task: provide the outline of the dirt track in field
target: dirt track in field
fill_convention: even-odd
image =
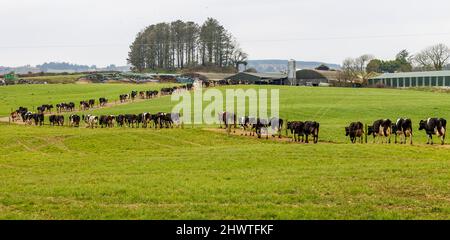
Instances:
[[[204,128],[204,130],[224,134],[228,134],[232,136],[237,136],[253,138],[257,139],[258,138],[256,134],[252,135],[254,133],[250,134],[247,130],[247,134],[246,136],[243,130],[244,129],[237,129],[231,128],[231,131],[228,133],[226,129],[222,128]],[[285,131],[281,131],[281,138],[276,134],[273,138],[272,134],[266,135],[268,134],[262,134],[260,140],[263,141],[265,140],[270,141],[285,142],[294,143],[292,137],[286,137],[285,135]],[[322,141],[319,138],[319,143],[322,144],[324,143],[329,144],[341,144],[341,143]],[[309,139],[309,143],[307,144],[314,144],[314,143],[311,136]],[[295,143],[300,144],[305,144],[307,143],[301,142],[295,142]]]
[[[205,128],[202,130],[223,134],[228,134],[231,136],[235,136],[253,138],[258,139],[256,133],[254,136],[249,134],[245,135],[243,129],[233,129],[228,133],[225,128]],[[267,139],[265,134],[261,136],[260,141],[269,141],[284,142],[300,144],[307,144],[303,142],[293,142],[292,137],[286,137],[286,132],[282,130],[282,135],[280,139],[277,135],[273,138],[270,134]],[[420,147],[431,146],[441,148],[450,149],[450,144],[442,145],[436,143],[433,145],[429,145],[421,143],[417,144],[415,142],[412,146],[422,146]],[[344,144],[351,144],[344,142],[338,143],[340,142],[324,141],[320,140],[320,135],[318,144],[331,144],[335,145]],[[374,144],[369,141],[368,143],[357,143],[354,145],[363,145],[361,144],[368,145],[366,144],[373,145],[383,145],[381,144]],[[308,144],[313,144],[314,144],[311,137]],[[391,145],[395,145],[392,143],[390,144],[383,144],[388,146]],[[403,146],[410,146],[412,145],[407,144]],[[401,144],[396,144],[399,145]]]

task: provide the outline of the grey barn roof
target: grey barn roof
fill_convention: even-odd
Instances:
[[[251,75],[264,79],[274,79],[287,78],[287,74],[281,73],[253,73],[245,72],[245,74]]]
[[[425,72],[413,72],[393,73],[385,73],[379,76],[371,78],[369,79],[378,79],[397,78],[402,78],[421,77],[441,77],[450,76],[450,71],[429,71]]]

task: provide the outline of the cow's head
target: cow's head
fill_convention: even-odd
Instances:
[[[349,127],[345,127],[345,131],[346,135],[344,136],[349,136],[350,131]]]
[[[426,128],[427,121],[423,120],[422,119],[419,123],[419,130],[422,130]]]

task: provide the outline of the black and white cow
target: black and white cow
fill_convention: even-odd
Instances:
[[[356,143],[357,139],[358,137],[361,144],[363,141],[364,132],[364,128],[363,123],[359,122],[353,122],[347,127],[345,127],[346,136],[349,136],[351,141],[351,143]]]
[[[372,126],[368,126],[368,135],[373,135],[373,144],[374,142],[375,144],[377,136],[380,140],[381,138],[381,143],[385,143],[383,142],[389,143],[391,142],[392,126],[392,121],[389,119],[382,119],[375,121]]]
[[[274,117],[269,120],[269,125],[272,131],[272,137],[275,137],[275,133],[277,133],[279,138],[281,138],[281,133],[284,122],[284,120],[280,118]]]
[[[43,113],[47,112],[51,113],[52,108],[53,110],[53,105],[51,104],[46,104],[42,105],[38,107],[37,106],[38,113]]]
[[[100,98],[99,99],[99,103],[101,107],[104,107],[107,103],[108,101],[109,100],[103,97],[102,97]]]
[[[297,142],[304,142],[304,122],[300,121],[292,121],[287,123],[287,129],[291,132],[292,136],[292,141]],[[301,136],[301,141],[300,139]]]
[[[87,129],[88,128],[92,128],[92,129],[97,127],[98,125],[99,118],[97,116],[91,115],[90,114],[85,116],[83,115],[82,114],[82,119],[85,121]]]
[[[257,118],[256,123],[252,125],[252,130],[254,129],[255,132],[259,139],[260,137],[261,139],[262,134],[266,134],[266,139],[268,139],[269,132],[268,130],[270,123],[271,122],[267,119],[263,119]]]
[[[138,93],[136,92],[138,91],[132,91],[131,94],[131,99],[133,102],[136,97]]]
[[[235,128],[236,130],[237,122],[236,114],[228,112],[220,112],[218,113],[219,127],[222,128],[222,124],[224,124],[226,130],[227,128],[228,130],[229,125],[233,125],[234,126],[234,130]],[[234,131],[235,133],[235,130]]]
[[[392,124],[392,131],[395,136],[395,143],[397,143],[397,136],[400,136],[400,144],[406,144],[407,139],[409,136],[410,140],[410,144],[413,144],[413,134],[412,123],[411,119],[405,118],[398,118],[395,124]]]
[[[158,91],[154,91],[150,90],[151,91],[146,91],[145,94],[145,98],[148,99],[156,97],[158,95]]]
[[[125,114],[124,117],[125,123],[129,126],[127,127],[131,127],[133,128],[137,125],[137,121],[138,119],[137,115],[133,114]]]
[[[181,123],[181,117],[180,113],[170,113],[170,120],[172,124],[172,128],[173,126],[177,127],[180,127]]]
[[[447,122],[446,119],[440,118],[429,118],[426,120],[421,120],[419,124],[419,130],[425,130],[428,138],[427,139],[427,144],[433,144],[432,134],[433,135],[435,135],[441,138],[441,144],[444,145],[445,143],[446,130],[446,126]]]
[[[80,121],[80,116],[75,114],[73,114],[69,116],[69,123],[71,127],[79,127]]]
[[[304,124],[304,130],[303,132],[305,136],[305,143],[309,143],[309,135],[312,135],[314,144],[318,143],[319,133],[319,129],[320,125],[318,122],[312,121],[306,121]]]
[[[90,109],[90,105],[89,102],[85,101],[80,101],[80,110],[86,110]]]
[[[64,116],[60,115],[50,115],[49,118],[50,125],[53,126],[57,125],[60,126],[64,126]]]
[[[257,123],[256,122],[256,118],[254,117],[244,116],[246,117],[240,117],[238,123],[239,121],[239,124],[243,130],[243,134],[240,134],[247,136],[247,133],[249,133],[249,135],[253,135],[254,136],[253,132],[251,131],[253,124]]]
[[[95,99],[91,99],[88,101],[89,107],[89,108],[93,108],[95,105]]]
[[[118,97],[120,98],[120,102],[122,103],[127,101],[128,98],[129,100],[129,94],[122,94]]]
[[[42,113],[35,113],[31,114],[31,119],[34,120],[35,125],[38,126],[42,126],[44,123],[44,114]]]
[[[121,115],[117,115],[115,119],[117,124],[119,127],[123,127],[125,122],[125,116],[120,114]]]

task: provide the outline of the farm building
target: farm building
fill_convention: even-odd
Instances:
[[[450,71],[432,71],[428,72],[418,72],[396,73],[386,73],[368,80],[368,86],[382,86],[395,88],[408,87],[450,87]]]
[[[233,84],[251,84],[272,85],[282,85],[286,83],[287,81],[287,74],[279,73],[257,73],[241,72],[237,74],[236,74],[225,79],[228,83]]]
[[[328,71],[309,69],[303,69],[301,70],[297,70],[296,73],[296,79],[291,81],[294,81],[290,84],[299,86],[297,85],[317,86],[325,84],[329,84],[332,82],[337,81],[339,72],[337,71]]]

